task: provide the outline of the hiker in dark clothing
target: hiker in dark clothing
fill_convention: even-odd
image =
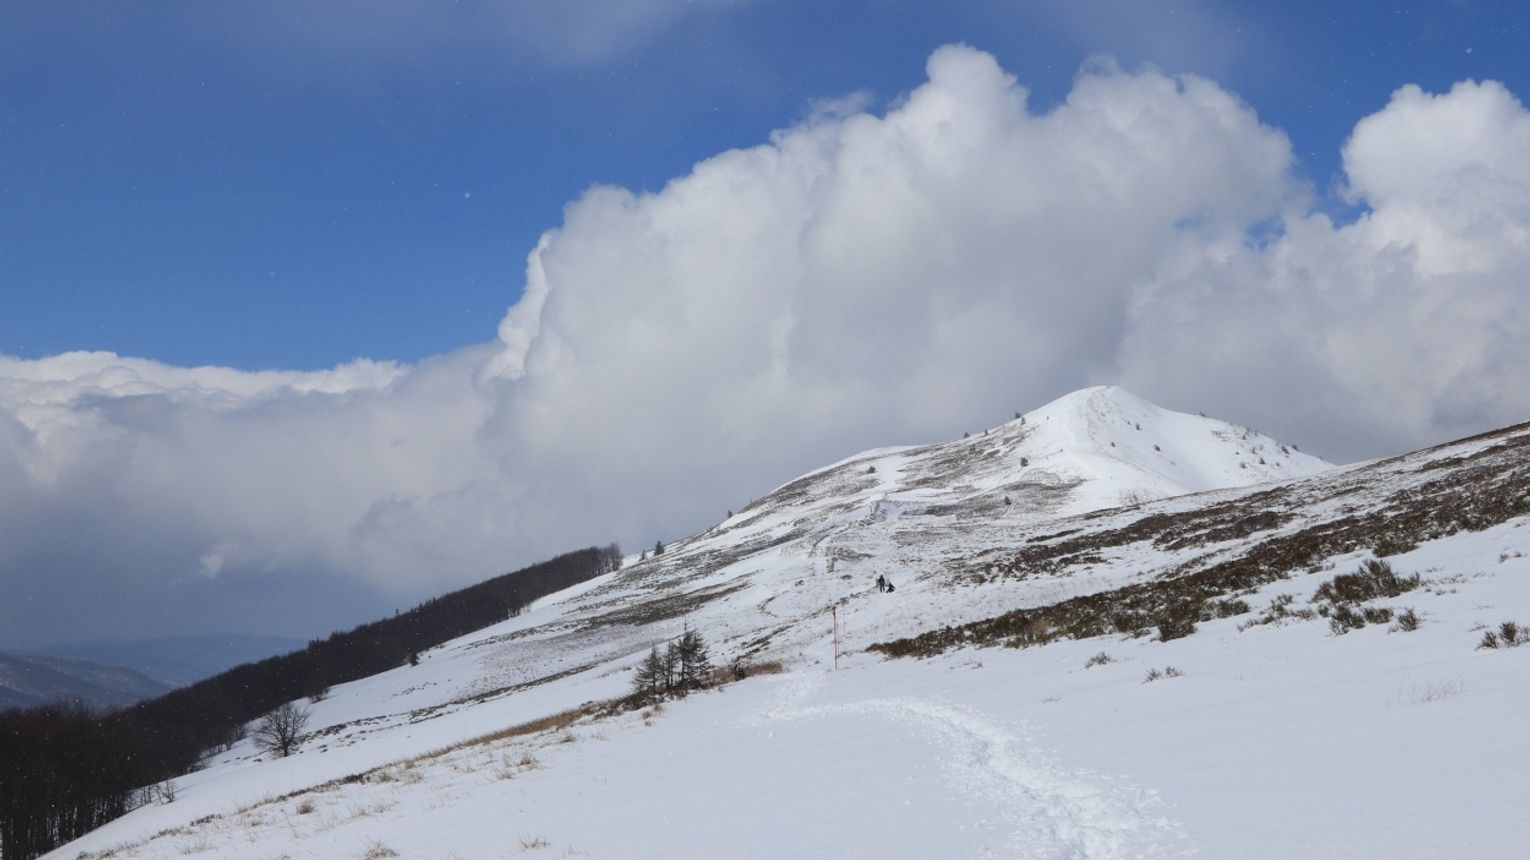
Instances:
[[[887,581],[884,575],[879,574],[877,578],[876,583],[879,592],[885,592],[887,589]]]
[[[886,593],[891,593],[896,590],[890,579],[885,581],[886,589]]]

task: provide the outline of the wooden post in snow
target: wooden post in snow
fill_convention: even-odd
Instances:
[[[839,632],[839,625],[837,613],[837,605],[831,605],[831,611],[833,619],[833,668],[837,670],[837,663],[839,652],[840,637]]]

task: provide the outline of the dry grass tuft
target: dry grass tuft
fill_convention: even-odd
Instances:
[[[380,841],[375,840],[368,840],[365,852],[361,856],[361,860],[382,860],[385,858],[398,857],[398,853]]]
[[[422,762],[432,760],[463,749],[491,744],[500,741],[553,730],[564,729],[583,718],[597,712],[606,705],[602,703],[592,703],[581,707],[561,712],[479,736],[405,760],[400,766],[406,769],[412,768]]]
[[[1465,691],[1465,682],[1460,678],[1437,680],[1427,680],[1420,684],[1412,684],[1406,693],[1400,689],[1393,705],[1422,704],[1437,701],[1457,695]]]

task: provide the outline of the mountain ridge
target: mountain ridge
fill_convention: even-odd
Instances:
[[[68,703],[79,702],[94,708],[116,708],[168,692],[170,686],[130,668],[104,665],[90,661],[24,653],[0,652],[0,709],[63,702]]]
[[[304,641],[282,637],[233,634],[204,634],[137,639],[97,640],[54,644],[28,650],[28,654],[83,660],[106,666],[120,666],[138,671],[170,687],[185,686],[239,665],[296,650],[304,646]]]

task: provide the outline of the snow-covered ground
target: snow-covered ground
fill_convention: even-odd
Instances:
[[[1411,633],[1380,623],[1336,636],[1322,617],[1249,625],[1280,594],[1306,609],[1320,583],[1357,567],[1368,551],[1330,555],[1242,597],[1254,611],[1204,623],[1183,639],[1115,634],[1019,648],[960,648],[929,659],[885,660],[866,646],[1112,588],[1259,550],[1263,541],[1422,495],[1434,482],[1475,465],[1504,438],[1476,440],[1398,460],[1337,470],[1236,427],[1160,410],[1115,389],[1090,389],[959,443],[863,454],[784,486],[718,527],[670,546],[665,553],[540,602],[524,614],[426,653],[421,662],[335,689],[312,707],[314,736],[290,759],[265,760],[245,741],[178,782],[175,802],[141,808],[49,856],[216,857],[666,857],[1383,857],[1518,856],[1530,849],[1530,746],[1523,738],[1530,701],[1530,647],[1478,650],[1484,628],[1530,620],[1530,516],[1439,537],[1388,559],[1399,573],[1422,573],[1425,586],[1370,605],[1416,610],[1424,622]],[[466,741],[626,692],[634,660],[688,623],[710,639],[716,658],[782,659],[785,673],[757,676],[662,707],[472,743]],[[1267,503],[1280,515],[1254,534],[1213,532],[1187,545],[1135,539],[1132,523]],[[1101,535],[1100,551],[1055,570],[986,576],[1018,548],[1059,546],[1070,534]],[[1192,490],[1217,491],[1088,515],[1087,510]],[[1530,486],[1481,478],[1483,492],[1530,493]],[[1229,490],[1248,472],[1284,483]],[[899,591],[881,595],[870,583],[878,573],[893,576]],[[833,657],[832,615],[838,615],[843,654]]]

